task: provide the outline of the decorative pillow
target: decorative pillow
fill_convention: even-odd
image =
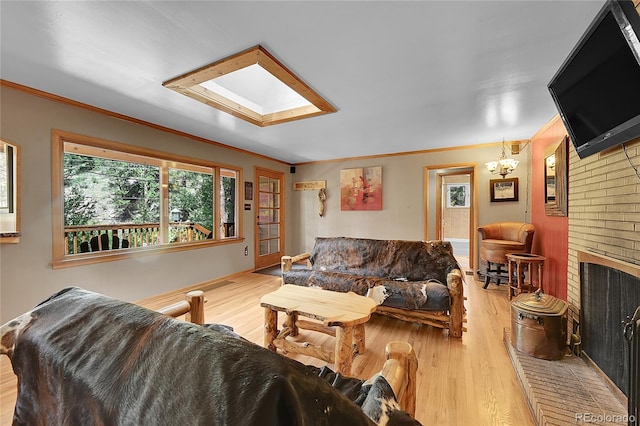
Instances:
[[[391,426],[420,425],[421,423],[414,419],[406,412],[402,410],[396,400],[393,390],[387,381],[383,376],[377,376],[371,385],[366,385],[362,387],[370,386],[367,396],[361,407],[365,414],[380,426]]]

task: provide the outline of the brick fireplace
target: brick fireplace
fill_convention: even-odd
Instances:
[[[640,165],[640,139],[626,145],[626,152],[619,146],[583,159],[578,158],[573,148],[569,148],[569,249],[567,279],[567,300],[570,305],[569,331],[578,331],[579,318],[584,315],[582,303],[585,292],[583,281],[589,276],[601,282],[610,277],[614,281],[623,276],[640,277],[640,179],[632,165]],[[591,292],[587,299],[601,303],[607,302],[612,287],[608,287],[603,293]],[[623,316],[634,314],[622,311],[619,300],[621,296],[617,294],[618,302],[612,302],[611,310]],[[612,273],[599,268],[587,270],[589,263],[612,269]],[[609,325],[615,329],[611,333],[622,333],[622,325]],[[610,371],[604,375],[619,375],[619,372],[611,372],[610,367],[604,367]],[[640,301],[631,299],[630,304],[640,305]],[[598,352],[598,348],[591,345],[590,352]],[[612,377],[612,382],[620,381],[619,377]],[[627,387],[623,379],[619,387]],[[609,321],[619,321],[609,317]],[[610,281],[606,286],[614,285]],[[624,399],[624,394],[617,394]]]
[[[593,254],[640,266],[640,178],[636,174],[630,163],[636,165],[640,164],[640,139],[627,145],[628,160],[624,151],[618,147],[580,160],[573,148],[569,148],[569,249],[567,283],[567,301],[576,308],[580,309],[580,263],[578,257],[580,252]]]

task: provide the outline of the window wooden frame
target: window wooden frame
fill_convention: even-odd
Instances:
[[[242,182],[242,169],[229,165],[140,147],[55,129],[52,132],[52,259],[51,266],[55,269],[153,255],[241,242],[244,241],[242,215],[238,215],[235,237],[221,238],[218,225],[219,217],[218,195],[220,188],[220,172],[222,168],[237,172],[237,182]],[[176,162],[192,166],[193,171],[200,171],[204,168],[212,168],[214,172],[214,215],[213,238],[205,240],[157,245],[153,246],[66,255],[64,247],[65,228],[64,223],[64,185],[63,181],[65,144],[76,153],[95,153],[97,149],[116,151],[120,156],[119,160],[140,162],[144,161],[156,165],[162,163],[166,165]],[[161,187],[161,198],[166,195]],[[162,212],[162,217],[169,212]]]
[[[10,197],[7,201],[8,206],[0,212],[0,244],[14,244],[20,242],[21,228],[21,157],[20,146],[6,139],[0,139],[0,144],[6,145],[4,146],[10,149],[5,154],[5,160],[9,163],[7,167],[10,176],[7,176],[7,197]]]

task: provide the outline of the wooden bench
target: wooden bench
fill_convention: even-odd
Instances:
[[[261,306],[265,308],[264,335],[264,346],[276,352],[278,348],[284,351],[315,357],[334,364],[336,371],[346,376],[350,375],[353,355],[365,352],[365,330],[364,326],[377,306],[374,300],[354,293],[343,293],[294,285],[284,285],[277,290],[261,297]],[[329,351],[321,347],[308,344],[300,344],[287,340],[286,336],[296,336],[299,328],[317,331],[336,337],[334,351]],[[277,329],[278,312],[285,312],[288,316],[282,330]],[[299,315],[319,321],[315,322],[299,319]],[[353,350],[351,346],[355,342]]]

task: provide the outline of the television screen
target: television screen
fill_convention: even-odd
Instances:
[[[640,137],[640,44],[637,39],[640,34],[640,17],[635,10],[631,1],[625,2],[608,0],[551,81],[548,87],[579,157],[583,158],[607,148]]]

